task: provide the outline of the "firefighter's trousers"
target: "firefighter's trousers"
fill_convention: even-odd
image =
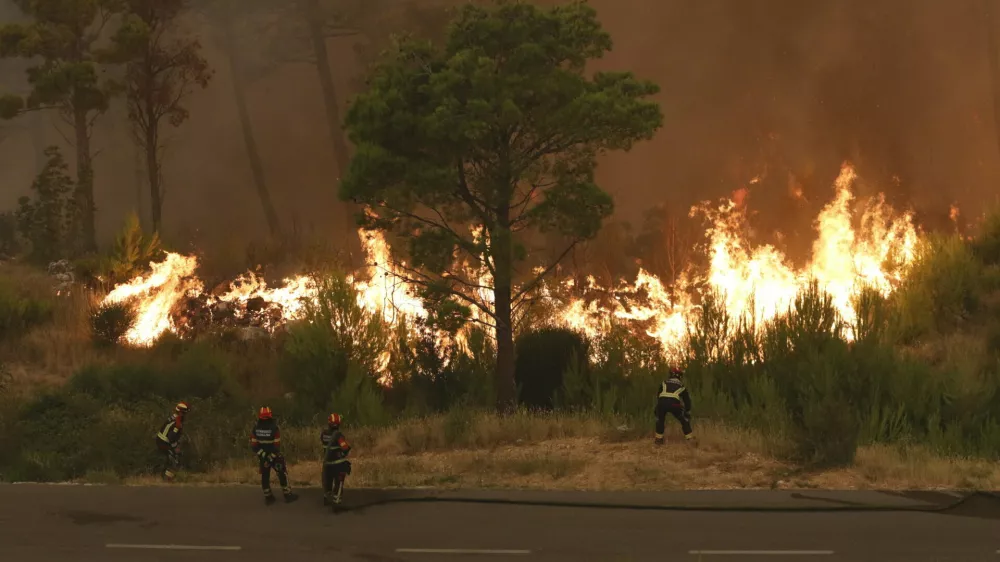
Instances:
[[[163,470],[162,475],[165,480],[173,480],[180,465],[178,452],[176,451],[176,447],[167,442],[163,441],[162,439],[156,438],[156,445],[158,450],[163,456]]]
[[[658,399],[655,411],[656,417],[656,438],[662,439],[665,429],[666,416],[669,414],[676,418],[681,424],[683,433],[686,439],[692,438],[693,431],[689,412],[685,409],[683,403],[678,400],[662,397]]]
[[[279,482],[285,495],[291,494],[291,490],[288,483],[287,470],[284,458],[280,455],[272,460],[264,459],[259,459],[259,471],[261,475],[261,484],[262,490],[265,496],[272,496],[272,491],[270,485],[270,479],[271,471],[274,470],[277,474]]]
[[[346,477],[351,473],[351,462],[346,460],[334,463],[328,463],[324,464],[322,477],[324,494],[326,498],[340,497]]]

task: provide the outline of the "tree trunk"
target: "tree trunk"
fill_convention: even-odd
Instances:
[[[74,199],[78,212],[78,218],[81,248],[84,253],[97,251],[95,220],[96,209],[94,193],[92,161],[87,114],[85,110],[75,109],[74,114],[75,143],[76,153],[77,183],[74,195]]]
[[[246,87],[241,68],[237,59],[231,19],[227,17],[224,27],[224,45],[232,77],[233,91],[248,157],[258,197],[261,203],[272,236],[280,236],[280,223],[265,180],[262,162],[252,129],[252,125],[245,95]]]
[[[1000,152],[1000,54],[997,35],[997,0],[985,0],[986,10],[985,18],[987,29],[987,45],[991,79],[995,129],[995,134],[997,138],[997,148]]]
[[[160,232],[162,222],[162,195],[160,169],[157,150],[158,140],[158,124],[154,121],[150,121],[146,134],[145,145],[146,167],[150,191],[151,213],[151,218],[154,232]]]
[[[308,26],[310,41],[316,60],[316,67],[324,104],[328,129],[333,149],[337,170],[336,187],[339,201],[339,188],[342,178],[346,175],[350,160],[350,150],[342,124],[338,98],[334,83],[330,59],[323,27],[323,16],[320,12],[318,0],[308,0],[306,18]],[[356,211],[355,206],[348,202],[339,202],[338,207],[342,218],[343,234],[348,245],[347,250],[353,255],[357,255],[361,248],[360,240],[356,235],[354,215]]]
[[[43,116],[43,112],[34,112],[31,118],[31,131],[32,141],[35,158],[35,175],[37,176],[43,171],[47,161],[45,154],[46,147],[46,139]]]
[[[498,413],[503,414],[512,413],[516,408],[517,400],[514,374],[515,368],[515,351],[513,339],[512,306],[512,265],[513,255],[510,229],[500,225],[496,232],[490,232],[496,275],[494,281],[494,309],[496,325],[495,330],[497,349],[495,380]],[[502,216],[499,222],[507,223]]]

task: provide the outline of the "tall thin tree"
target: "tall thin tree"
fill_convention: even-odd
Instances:
[[[165,194],[163,182],[162,161],[165,144],[164,125],[178,127],[190,117],[185,101],[196,88],[207,88],[213,74],[206,59],[200,54],[201,46],[198,40],[181,34],[176,22],[186,4],[185,0],[127,0],[126,20],[115,36],[115,54],[120,62],[126,63],[125,84],[128,113],[135,141],[143,150],[150,197],[150,208],[153,230],[157,232],[162,228],[162,212]]]
[[[15,0],[15,4],[31,19],[30,23],[7,24],[0,28],[0,56],[25,58],[33,61],[27,72],[32,91],[26,96],[7,94],[0,101],[0,118],[13,118],[27,110],[57,108],[74,130],[72,143],[76,150],[76,181],[74,195],[82,251],[95,251],[97,247],[96,234],[96,204],[94,196],[93,157],[91,138],[95,120],[107,111],[111,97],[118,91],[117,83],[103,78],[102,53],[96,45],[109,24],[121,13],[122,6],[118,0]]]

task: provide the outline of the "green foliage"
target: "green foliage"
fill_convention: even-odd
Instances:
[[[933,332],[955,327],[978,309],[983,266],[967,243],[958,236],[935,236],[921,242],[915,263],[910,267],[905,280],[893,297],[897,300],[898,328],[899,336],[905,340],[911,340]]]
[[[96,345],[108,347],[119,345],[123,340],[128,331],[134,327],[137,317],[137,312],[133,304],[128,301],[113,303],[102,303],[98,305],[91,311],[90,320],[91,333]]]
[[[6,280],[0,280],[0,342],[15,341],[31,329],[35,327],[50,321],[53,317],[54,308],[52,302],[23,294]]]
[[[471,305],[496,318],[498,350],[512,353],[512,310],[551,268],[544,267],[535,278],[526,280],[521,291],[513,292],[515,264],[527,258],[526,239],[531,231],[563,235],[573,244],[593,237],[613,208],[612,199],[594,181],[597,154],[609,150],[629,149],[636,141],[651,138],[663,121],[658,105],[645,99],[659,91],[656,85],[624,73],[584,74],[587,60],[600,57],[611,48],[611,38],[602,30],[595,11],[582,2],[546,9],[521,2],[500,2],[489,8],[468,4],[460,11],[441,46],[413,39],[400,40],[374,70],[368,91],[357,97],[344,123],[357,150],[340,190],[342,197],[373,209],[360,217],[365,228],[391,231],[408,241],[412,277],[429,289],[424,296],[437,308],[450,301],[454,310]],[[466,264],[492,272],[495,310],[473,291],[479,283],[464,274]],[[513,370],[498,374],[500,407],[508,409],[513,398]],[[498,356],[498,366],[513,367],[513,357]]]
[[[1000,265],[1000,209],[995,208],[986,213],[980,226],[977,235],[972,243],[972,249],[975,254],[985,265],[990,266]]]
[[[137,361],[125,361],[110,365],[90,365],[77,373],[68,381],[68,387],[74,392],[89,395],[106,403],[114,403],[127,408],[146,402],[165,404],[183,400],[221,398],[240,398],[240,392],[233,386],[229,358],[218,349],[208,344],[189,345],[172,356],[149,356]]]
[[[19,234],[16,213],[7,211],[9,212],[0,212],[0,259],[12,257],[18,255],[21,251],[22,240]]]
[[[108,110],[111,98],[120,90],[120,85],[106,78],[106,68],[100,61],[107,58],[105,52],[95,44],[103,38],[107,23],[115,21],[123,6],[121,0],[18,0],[15,4],[31,20],[28,24],[13,23],[0,26],[0,57],[15,57],[28,60],[32,64],[25,70],[31,92],[23,98],[10,94],[1,94],[0,117],[10,119],[20,114],[26,109],[57,109],[73,124],[77,161],[76,187],[74,201],[77,211],[73,217],[79,223],[78,242],[86,252],[96,250],[96,240],[93,166],[90,139],[95,118]]]
[[[333,272],[321,277],[315,302],[305,300],[305,315],[303,320],[290,327],[284,350],[284,361],[282,377],[287,387],[315,410],[323,410],[329,405],[330,397],[344,382],[352,365],[370,374],[378,371],[389,343],[390,331],[380,312],[371,312],[358,305],[356,293],[342,273]]]
[[[382,389],[366,370],[355,363],[350,363],[345,378],[333,395],[331,402],[332,410],[342,414],[353,423],[362,426],[378,426],[383,425],[390,421],[388,412],[383,404]]]
[[[23,196],[19,200],[19,207],[16,213],[18,231],[30,244],[29,259],[37,263],[45,264],[72,254],[76,233],[74,226],[75,208],[71,200],[74,183],[67,173],[67,166],[58,147],[52,146],[45,150],[46,163],[32,185],[32,197]]]
[[[151,262],[158,260],[162,254],[159,235],[155,232],[151,235],[146,235],[141,226],[138,216],[134,211],[127,215],[123,228],[116,237],[114,249],[105,265],[105,270],[112,283],[120,283],[133,278],[145,270]]]
[[[515,366],[515,381],[520,390],[519,399],[521,404],[531,408],[552,409],[557,391],[563,386],[564,373],[572,369],[574,377],[586,377],[589,368],[588,343],[581,335],[569,330],[548,328],[526,333],[520,336],[516,342],[517,358]]]

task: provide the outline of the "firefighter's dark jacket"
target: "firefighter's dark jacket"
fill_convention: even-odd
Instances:
[[[691,399],[688,391],[681,380],[675,377],[671,377],[666,381],[660,383],[658,398],[668,400],[672,402],[679,401],[683,403],[685,410],[691,410]]]
[[[176,447],[181,439],[183,432],[183,417],[175,415],[162,425],[157,435],[158,439],[172,447]]]
[[[261,451],[268,454],[277,455],[280,451],[280,430],[276,421],[272,419],[266,419],[257,421],[250,435],[250,444],[251,448],[255,454],[260,454]]]
[[[339,429],[327,428],[321,434],[321,440],[324,451],[324,464],[331,465],[341,464],[346,461],[351,449],[350,445]]]

